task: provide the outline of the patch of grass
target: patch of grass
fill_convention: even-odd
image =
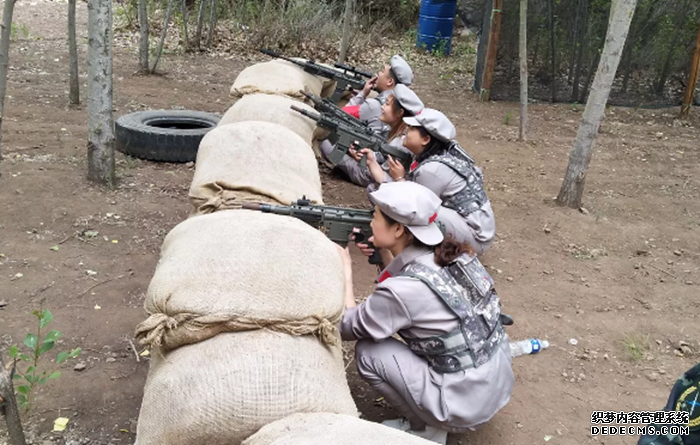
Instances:
[[[637,334],[627,334],[622,341],[623,348],[631,360],[636,362],[643,359],[649,347],[649,333],[645,336]]]
[[[508,126],[513,115],[513,112],[511,111],[509,111],[506,115],[504,119],[504,123],[507,127]]]
[[[581,260],[587,260],[596,259],[600,257],[608,255],[604,248],[600,248],[592,249],[582,246],[570,245],[568,249],[574,258]]]

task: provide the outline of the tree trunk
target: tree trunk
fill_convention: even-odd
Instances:
[[[576,101],[579,96],[580,81],[584,57],[588,27],[588,0],[582,0],[582,6],[583,24],[580,32],[576,50],[577,55],[575,64],[576,66],[573,80],[572,101]]]
[[[486,58],[479,100],[482,101],[488,101],[490,96],[497,54],[500,33],[501,15],[503,0],[493,0],[493,8],[491,14],[491,22],[488,41],[488,48],[486,54]]]
[[[204,13],[206,0],[200,0],[199,7],[197,23],[196,36],[196,46],[197,50],[201,50],[201,45],[202,31],[204,19]]]
[[[692,103],[700,69],[700,27],[699,27],[697,36],[695,49],[689,74],[689,79],[686,88],[680,114],[682,116],[688,116]]]
[[[520,120],[519,139],[526,142],[526,134],[528,117],[527,113],[528,101],[528,85],[527,50],[527,12],[528,0],[520,0],[520,30],[519,47],[520,69]]]
[[[573,36],[571,44],[572,48],[567,79],[567,82],[571,82],[573,75],[576,62],[576,56],[578,48],[579,41],[578,36],[579,32],[579,25],[581,13],[581,8],[583,0],[578,0],[576,10],[573,27]]]
[[[559,205],[577,208],[581,206],[586,174],[591,158],[593,145],[603,118],[607,101],[619,63],[634,12],[637,0],[613,0],[606,38],[600,61],[593,85],[571,153],[565,177],[560,191],[556,201]]]
[[[586,101],[593,77],[593,74],[600,61],[601,55],[600,51],[596,51],[596,54],[592,61],[590,66],[584,83],[584,87],[580,94],[576,100],[580,103],[584,103]]]
[[[2,30],[0,36],[0,143],[2,134],[1,132],[4,115],[4,104],[7,82],[7,76],[9,64],[9,48],[10,44],[12,20],[15,2],[15,0],[5,0],[2,22]],[[0,146],[0,160],[2,151]]]
[[[9,436],[9,445],[26,445],[26,441],[23,430],[16,400],[13,382],[14,366],[9,370],[6,370],[4,362],[0,353],[0,414],[4,415],[6,421],[7,429]]]
[[[138,13],[140,37],[139,48],[139,71],[142,73],[149,73],[149,26],[147,4],[149,0],[138,0]]]
[[[214,30],[216,26],[217,17],[216,4],[216,0],[211,0],[210,7],[210,19],[207,39],[206,44],[207,48],[210,48],[212,42]]]
[[[147,5],[148,0],[138,0],[138,13],[140,33],[139,56],[139,71],[143,73],[149,72],[149,27]]]
[[[112,76],[112,0],[88,0],[88,98],[87,102],[88,122],[88,179],[108,186],[112,188],[115,182],[115,159],[114,155],[115,141],[113,126],[113,113],[112,95],[113,91]]]
[[[150,71],[152,75],[155,71],[163,50],[164,42],[166,37],[174,0],[169,0],[167,8],[160,40],[157,49],[154,61]]]
[[[550,29],[551,63],[551,100],[553,103],[556,102],[556,56],[555,35],[555,23],[554,4],[554,0],[549,0]]]
[[[681,5],[675,18],[673,23],[676,30],[673,34],[671,40],[669,47],[666,52],[666,58],[656,86],[656,94],[662,94],[666,84],[671,68],[671,64],[675,55],[682,33],[677,31],[680,29],[687,15],[687,3],[682,5]]]
[[[189,50],[188,22],[188,17],[186,0],[181,0],[181,13],[182,19],[183,41],[183,46],[184,52],[188,52]]]
[[[69,81],[70,87],[69,100],[70,104],[75,105],[79,104],[79,84],[78,61],[77,43],[76,34],[76,0],[69,0],[68,7],[68,34],[69,56]]]
[[[343,31],[340,49],[339,59],[339,63],[345,63],[346,59],[349,40],[350,32],[350,24],[352,16],[352,12],[354,8],[354,0],[346,0],[345,5],[344,17],[343,22]]]

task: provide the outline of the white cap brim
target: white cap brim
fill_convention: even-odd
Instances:
[[[406,226],[415,237],[424,244],[430,246],[434,246],[440,244],[444,240],[444,236],[442,232],[438,226],[433,222],[426,226]]]
[[[403,120],[406,124],[412,127],[422,127],[423,125],[414,117],[404,117]]]

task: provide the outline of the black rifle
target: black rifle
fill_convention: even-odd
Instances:
[[[384,139],[377,135],[368,127],[358,127],[346,124],[339,119],[331,115],[323,113],[319,114],[313,113],[296,106],[292,104],[291,108],[299,113],[316,121],[318,126],[327,129],[331,131],[331,136],[327,139],[335,145],[333,151],[328,155],[328,159],[334,166],[340,163],[351,147],[357,143],[358,148],[368,148],[375,152],[379,152],[386,157],[389,155],[404,166],[405,170],[409,171],[413,156],[410,154],[388,144]],[[364,155],[359,162],[361,167],[366,167],[366,158]]]
[[[372,244],[367,241],[372,235],[370,224],[373,218],[373,210],[367,210],[317,205],[313,205],[305,198],[295,201],[289,206],[282,206],[250,202],[242,203],[242,209],[261,211],[265,213],[270,213],[295,217],[316,228],[323,231],[330,240],[344,247],[348,244],[350,235],[354,233],[354,242],[367,243],[369,247],[375,249],[373,254],[369,259],[370,264],[382,264],[379,252]],[[359,232],[354,231],[359,228]]]
[[[321,98],[312,94],[302,91],[299,92],[313,103],[316,110],[323,114],[330,115],[339,120],[349,125],[364,128],[368,128],[366,124],[363,123],[358,119],[344,111],[329,99],[325,98]]]
[[[260,52],[266,55],[291,62],[302,68],[308,73],[336,81],[336,89],[331,97],[332,101],[337,104],[345,91],[352,89],[357,89],[361,90],[364,86],[366,82],[362,75],[370,73],[362,73],[358,71],[348,70],[340,71],[317,64],[313,60],[303,61],[296,60],[279,54],[273,51],[261,49]]]
[[[350,72],[354,74],[362,76],[368,78],[368,79],[373,77],[373,74],[359,69],[358,68],[347,65],[339,63],[336,63],[333,65],[337,68],[344,70],[346,72]]]

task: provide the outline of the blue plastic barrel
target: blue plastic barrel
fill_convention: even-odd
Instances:
[[[457,0],[421,0],[416,45],[419,48],[424,48],[429,51],[438,50],[442,50],[446,55],[450,53],[451,49],[451,40],[457,4]]]

